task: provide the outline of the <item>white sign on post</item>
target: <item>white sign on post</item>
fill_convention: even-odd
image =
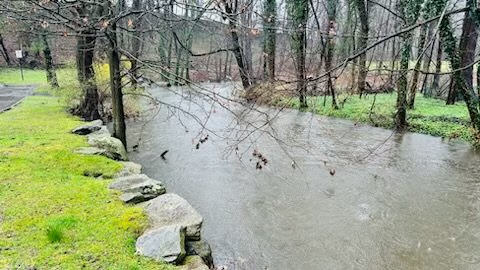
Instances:
[[[15,51],[16,57],[16,58],[20,59],[23,58],[23,54],[22,50],[17,50]]]

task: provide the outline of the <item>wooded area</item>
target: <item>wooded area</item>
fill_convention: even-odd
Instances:
[[[61,44],[76,51],[75,64],[83,97],[73,112],[88,120],[102,118],[103,97],[99,94],[93,63],[98,62],[109,62],[111,101],[115,136],[126,145],[123,91],[153,81],[164,81],[167,86],[197,83],[205,81],[240,80],[248,98],[252,101],[257,100],[258,93],[252,94],[259,86],[270,95],[277,94],[275,85],[282,84],[286,90],[282,95],[298,98],[301,109],[309,107],[308,96],[330,96],[332,109],[341,110],[350,97],[397,91],[395,129],[402,130],[408,125],[408,109],[415,109],[415,98],[420,94],[427,98],[445,99],[445,107],[460,101],[464,102],[476,137],[480,131],[480,71],[477,67],[477,44],[480,21],[480,8],[475,0],[345,0],[341,1],[281,0],[251,1],[247,0],[195,1],[122,0],[115,1],[69,0],[60,1],[42,0],[0,1],[0,53],[5,65],[16,65],[13,51],[23,45],[31,55],[23,60],[26,64],[41,60],[52,87],[58,87],[54,65],[68,62],[70,57],[52,49],[50,43]],[[338,101],[338,94],[348,94],[347,98]]]

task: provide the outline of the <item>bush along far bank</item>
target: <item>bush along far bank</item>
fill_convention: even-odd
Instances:
[[[151,258],[136,255],[136,240],[147,227],[151,230],[144,210],[140,207],[127,205],[116,198],[122,192],[109,190],[108,186],[112,184],[111,178],[125,176],[126,172],[138,172],[139,165],[133,166],[129,163],[120,163],[109,158],[123,159],[123,153],[112,154],[115,149],[102,146],[103,140],[98,137],[90,143],[95,144],[98,152],[78,153],[87,149],[84,137],[68,133],[82,122],[65,113],[57,98],[40,96],[28,97],[19,107],[0,115],[0,269],[77,269],[81,267],[88,269],[180,269],[164,263],[165,259],[160,257]],[[199,249],[209,245],[187,240],[180,255],[201,254],[208,257]],[[186,262],[199,263],[197,258],[188,256]],[[96,132],[106,135],[105,128],[101,127]],[[187,227],[179,223],[180,232]],[[182,269],[191,269],[186,264]]]
[[[298,98],[293,91],[289,87],[279,83],[270,84],[266,83],[251,89],[250,97],[258,103],[279,107],[305,110],[317,114],[325,116],[345,119],[368,124],[372,126],[390,129],[394,129],[394,120],[396,101],[396,93],[387,93],[371,94],[360,98],[357,96],[341,94],[337,97],[337,102],[340,108],[336,109],[331,107],[332,100],[330,96],[309,96],[307,99],[308,109],[301,109]],[[408,124],[407,131],[425,134],[448,139],[459,139],[471,143],[476,147],[480,142],[480,134],[476,133],[470,124],[470,120],[466,106],[463,102],[458,102],[454,105],[450,105],[446,106],[444,101],[439,99],[427,98],[420,94],[416,96],[415,109],[408,110],[407,118]]]

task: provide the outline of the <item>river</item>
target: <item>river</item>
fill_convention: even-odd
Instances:
[[[262,108],[251,112],[238,122],[231,112],[239,114],[244,109],[227,100],[218,100],[224,107],[217,105],[213,107],[190,93],[187,88],[151,88],[151,94],[163,102],[170,103],[189,113],[183,114],[162,105],[156,117],[149,116],[149,121],[130,121],[127,126],[130,146],[140,142],[138,150],[130,153],[131,159],[144,165],[144,170],[150,177],[163,181],[169,190],[187,199],[204,218],[203,236],[212,246],[216,265],[231,269],[444,269],[480,269],[480,155],[465,144],[413,133],[393,134],[392,131],[291,110],[278,111],[274,109]],[[204,84],[205,89],[228,95],[231,84]],[[256,168],[257,157],[251,155],[255,149],[269,160],[261,170]],[[246,122],[259,126],[267,115],[274,119],[270,126],[256,130]],[[200,119],[209,116],[204,129],[187,114],[196,115]],[[168,149],[167,160],[162,160],[159,154]],[[182,100],[181,95],[193,97],[191,101]],[[248,137],[244,129],[252,130]],[[197,143],[208,135],[204,143]]]

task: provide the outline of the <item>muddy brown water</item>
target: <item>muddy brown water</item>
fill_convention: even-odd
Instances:
[[[470,269],[480,269],[480,155],[464,143],[443,141],[439,138],[417,134],[394,134],[390,131],[291,110],[282,111],[273,123],[277,141],[264,133],[255,132],[239,144],[239,154],[230,154],[232,140],[217,137],[212,134],[239,134],[240,127],[230,125],[237,120],[230,114],[216,105],[207,124],[208,131],[203,131],[195,121],[185,115],[172,114],[171,110],[162,107],[157,117],[148,122],[135,121],[128,123],[128,134],[131,146],[141,139],[138,151],[129,153],[132,160],[142,163],[147,174],[164,182],[169,190],[186,198],[204,216],[203,237],[212,245],[216,265],[231,269]],[[206,112],[192,102],[179,101],[180,88],[157,88],[150,91],[163,102],[174,104],[199,117]],[[252,149],[256,149],[268,158],[268,164],[261,170],[256,170]],[[232,85],[206,84],[205,88],[227,93]],[[196,150],[196,142],[209,133],[208,140]],[[256,113],[252,112],[248,115],[249,122],[259,121]],[[166,162],[159,157],[165,149],[169,150]],[[276,115],[276,110],[263,109],[267,114]]]

